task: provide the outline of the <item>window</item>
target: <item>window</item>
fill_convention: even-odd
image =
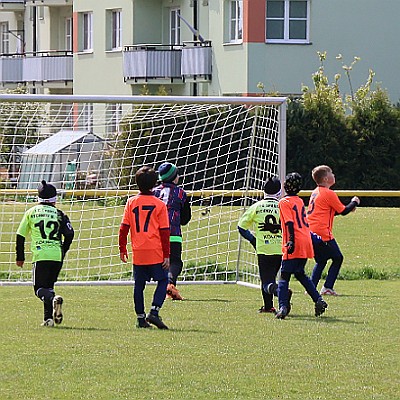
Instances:
[[[179,18],[180,13],[180,9],[175,8],[170,10],[170,44],[177,45],[181,44],[180,43],[180,16]]]
[[[266,41],[270,43],[276,42],[279,43],[285,42],[296,43],[308,43],[309,39],[308,31],[309,23],[309,0],[267,0],[266,7]]]
[[[3,54],[9,54],[9,26],[8,22],[1,22],[0,25],[0,53]]]
[[[241,42],[243,38],[243,0],[230,0],[230,17],[229,38],[230,42]]]
[[[122,105],[120,104],[108,104],[107,107],[107,133],[112,134],[119,132],[119,128],[120,122],[122,118]]]
[[[83,51],[92,51],[93,49],[93,15],[90,11],[89,13],[83,13],[83,22],[82,20],[83,26]]]
[[[65,50],[70,51],[72,51],[72,41],[73,43],[72,36],[72,31],[73,33],[72,26],[72,18],[65,18]]]
[[[111,48],[114,49],[121,49],[122,45],[121,36],[122,38],[121,19],[121,11],[119,10],[113,10],[111,14],[112,16],[112,36],[111,34],[112,39]]]

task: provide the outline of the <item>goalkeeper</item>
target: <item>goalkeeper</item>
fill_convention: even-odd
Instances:
[[[257,311],[261,313],[277,313],[273,305],[273,294],[277,294],[276,276],[281,265],[282,255],[281,246],[282,238],[279,213],[278,202],[281,195],[281,183],[279,179],[275,177],[269,179],[264,186],[265,198],[255,203],[247,209],[239,220],[238,227],[239,233],[252,244],[257,253],[259,271],[261,282],[261,289],[264,305]],[[255,227],[255,236],[248,230],[253,224]],[[289,288],[289,304],[293,292]]]
[[[38,189],[38,198],[39,204],[26,211],[17,230],[16,241],[16,265],[22,268],[25,261],[25,239],[30,233],[33,267],[33,283],[35,295],[43,302],[44,310],[44,320],[41,326],[51,327],[62,322],[63,318],[62,309],[63,298],[59,295],[55,295],[54,286],[62,267],[65,256],[73,240],[74,232],[69,219],[63,212],[55,207],[57,196],[56,188],[52,185],[43,180]]]
[[[186,193],[182,188],[178,186],[179,176],[177,167],[173,164],[165,161],[158,169],[159,176],[161,183],[154,191],[155,196],[161,199],[167,206],[170,224],[170,266],[168,276],[167,297],[176,300],[184,300],[176,286],[178,277],[183,269],[182,254],[182,238],[181,225],[187,225],[191,218],[191,208]]]

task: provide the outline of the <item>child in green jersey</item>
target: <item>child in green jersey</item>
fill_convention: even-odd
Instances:
[[[278,202],[281,195],[281,181],[276,177],[269,179],[264,186],[265,198],[255,203],[247,209],[240,219],[238,225],[239,233],[252,244],[257,253],[258,263],[261,282],[261,288],[264,304],[258,311],[261,313],[275,313],[276,309],[273,305],[273,296],[277,291],[276,277],[281,265],[282,255],[282,251],[281,246],[282,238],[279,214]],[[255,236],[251,233],[249,229],[253,224],[255,228]],[[293,294],[289,288],[289,297]]]
[[[69,219],[63,212],[55,207],[57,199],[56,188],[52,185],[43,180],[38,189],[38,200],[39,204],[26,211],[21,221],[17,231],[16,240],[16,265],[22,268],[25,260],[25,239],[30,233],[31,239],[31,245],[33,268],[33,282],[35,295],[43,302],[44,308],[44,321],[41,325],[50,327],[61,323],[63,318],[62,309],[63,297],[55,295],[54,286],[62,267],[65,255],[69,249],[74,236],[74,232]]]

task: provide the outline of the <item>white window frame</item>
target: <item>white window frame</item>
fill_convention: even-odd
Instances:
[[[309,37],[310,15],[310,0],[277,0],[284,3],[284,14],[283,18],[268,18],[267,11],[266,12],[266,33],[265,31],[266,39],[266,43],[281,43],[300,44],[309,43]],[[276,39],[271,39],[267,37],[267,28],[269,20],[283,20],[284,24],[284,37]],[[295,21],[297,20],[306,22],[306,39],[291,39],[289,36],[290,32],[289,29],[291,21]],[[305,18],[290,18],[290,4],[297,1],[302,1],[307,3],[307,14]],[[270,0],[266,0],[266,8],[267,10],[268,3]],[[278,1],[276,0],[272,0],[273,1]]]
[[[68,51],[72,51],[73,49],[73,21],[71,17],[67,17],[66,19],[65,17],[65,50]]]
[[[5,21],[0,23],[0,53],[3,54],[9,54],[10,50],[10,42],[9,25],[8,21]]]
[[[114,50],[121,50],[122,48],[122,13],[120,9],[114,9],[116,10],[111,10],[111,49]]]
[[[229,7],[229,43],[243,43],[243,0],[230,0]]]
[[[169,13],[170,33],[170,44],[173,45],[180,45],[181,43],[181,21],[179,16],[180,14],[180,8],[171,8]]]
[[[122,104],[118,103],[112,103],[114,104],[109,104],[107,107],[107,133],[111,134],[118,133],[120,127],[120,123],[122,119]]]
[[[82,30],[83,48],[83,52],[93,52],[93,13],[91,12],[86,12],[82,13]]]

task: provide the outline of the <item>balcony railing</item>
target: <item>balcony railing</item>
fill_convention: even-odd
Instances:
[[[9,0],[7,1],[0,1],[0,11],[5,11],[12,12],[23,11],[25,8],[25,1],[23,0]]]
[[[73,1],[74,0],[28,0],[26,1],[27,5],[48,6],[68,6],[68,5],[72,7]]]
[[[11,83],[22,83],[43,84],[55,82],[64,82],[62,83],[72,82],[73,78],[73,63],[72,52],[68,51],[50,51],[46,52],[42,52],[18,54],[6,55],[0,55],[0,83],[4,84]]]
[[[170,80],[171,82],[178,81],[193,80],[210,81],[211,77],[212,53],[211,42],[185,42],[182,46],[172,45],[153,45],[149,44],[141,45],[130,45],[124,47],[123,56],[123,72],[125,82],[133,81],[140,82],[159,79]]]

